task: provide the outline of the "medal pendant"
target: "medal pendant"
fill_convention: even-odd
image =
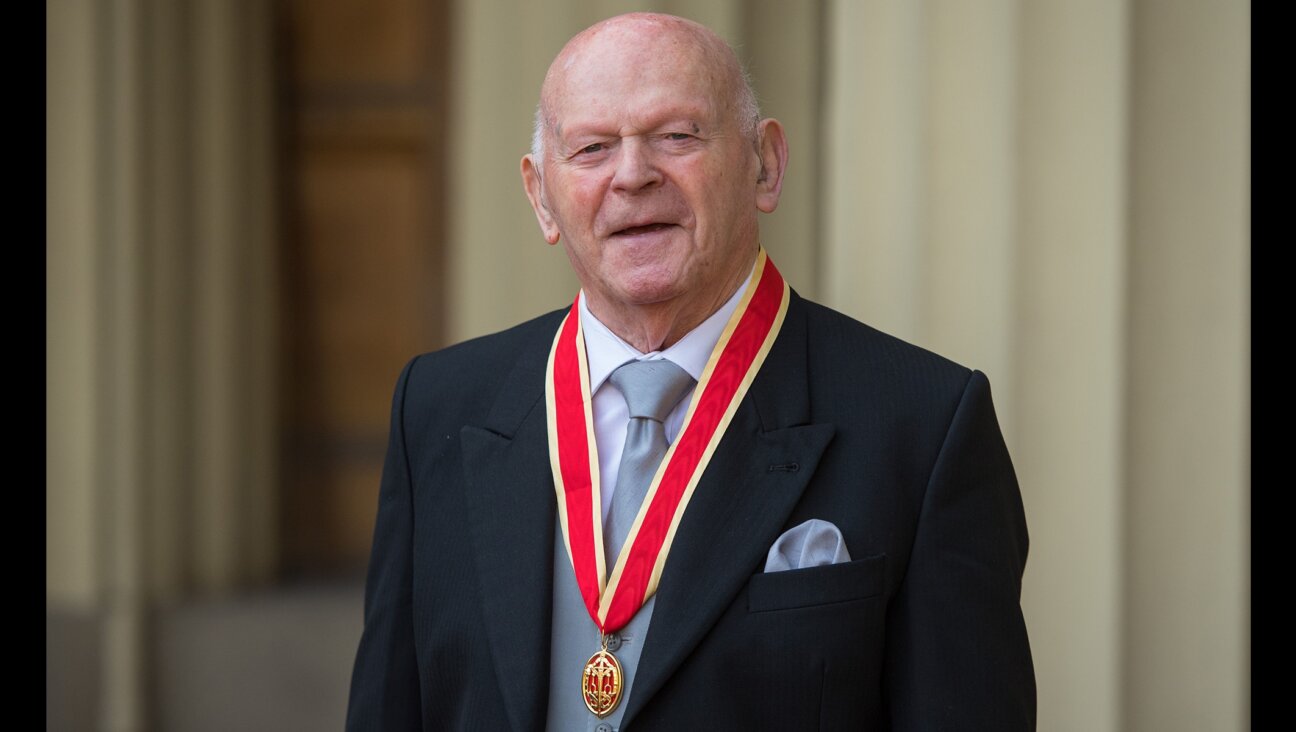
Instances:
[[[614,655],[605,649],[601,649],[589,658],[584,668],[582,676],[582,696],[589,711],[602,719],[616,709],[621,697],[623,688],[623,672],[620,664]]]

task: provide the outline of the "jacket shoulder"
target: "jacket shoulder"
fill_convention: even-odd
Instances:
[[[985,375],[932,351],[887,333],[825,306],[802,299],[806,337],[806,359],[812,411],[819,418],[841,424],[887,424],[902,433],[934,439],[949,425],[958,406],[970,388],[990,388]]]
[[[957,383],[960,391],[972,374],[973,370],[944,356],[885,332],[838,311],[807,299],[798,298],[804,310],[812,359],[848,362],[884,373],[907,372],[932,383]]]
[[[415,356],[416,367],[423,372],[474,366],[479,369],[483,364],[493,364],[507,361],[516,356],[518,352],[541,348],[547,352],[559,325],[570,308],[564,307],[544,314],[499,332],[476,337],[437,350]]]

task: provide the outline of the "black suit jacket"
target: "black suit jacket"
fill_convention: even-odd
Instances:
[[[1018,485],[999,429],[985,376],[793,295],[782,331],[720,444],[680,524],[663,576],[622,730],[1018,730],[1034,728],[1036,684],[1019,599],[1028,538]],[[364,632],[354,664],[347,730],[535,730],[544,726],[549,685],[549,647],[556,501],[547,450],[543,374],[563,309],[500,333],[415,358],[404,368],[396,390],[365,599]],[[839,526],[853,562],[768,574],[762,572],[768,548],[782,532],[813,517]],[[578,679],[552,679],[578,693]]]

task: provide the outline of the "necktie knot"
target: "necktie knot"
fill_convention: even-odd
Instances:
[[[609,381],[623,394],[631,418],[646,418],[662,423],[695,381],[683,368],[665,359],[643,361],[631,361],[619,367],[609,376]]]

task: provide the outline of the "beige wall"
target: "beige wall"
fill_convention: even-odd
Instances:
[[[1033,3],[1019,16],[1017,145],[1013,275],[1012,353],[1013,381],[1000,384],[1013,398],[1008,436],[1026,501],[1033,553],[1023,584],[1023,605],[1035,650],[1041,729],[1120,729],[1121,655],[1128,642],[1121,627],[1122,530],[1128,487],[1121,481],[1124,323],[1126,319],[1125,264],[1127,77],[1127,6],[1113,2]]]
[[[1032,541],[1022,601],[1036,659],[1040,729],[1249,729],[1250,249],[1250,4],[1205,0],[779,2],[775,0],[714,0],[652,4],[708,22],[736,44],[752,70],[764,110],[786,122],[792,150],[781,209],[762,220],[763,241],[799,292],[987,373],[1023,489]],[[62,449],[47,454],[47,599],[54,610],[80,614],[103,629],[99,728],[145,729],[148,607],[265,580],[274,559],[273,323],[274,269],[270,3],[51,0],[47,5],[47,433]],[[632,6],[620,1],[500,2],[456,5],[450,153],[449,335],[455,340],[490,332],[569,302],[577,288],[562,251],[542,242],[517,174],[542,74],[565,39],[589,23]]]
[[[1247,3],[1148,1],[1133,7],[1128,248],[1124,487],[1126,508],[1122,613],[1127,650],[1122,669],[1125,728],[1158,730],[1250,728],[1250,375],[1250,15]]]
[[[47,637],[48,666],[94,665],[98,688],[63,688],[60,675],[46,676],[52,709],[85,708],[61,719],[93,719],[96,730],[136,730],[149,728],[150,614],[182,598],[216,595],[268,579],[275,566],[275,312],[274,179],[270,5],[258,1],[52,0],[47,5],[47,625],[87,640],[78,647]]]
[[[94,43],[90,0],[79,2],[68,1],[47,3],[47,135],[53,144],[47,145],[46,192],[47,266],[50,278],[46,292],[47,445],[62,445],[60,452],[46,451],[48,531],[46,535],[47,600],[82,609],[92,606],[98,591],[95,568],[95,488],[94,421],[98,412],[95,406],[94,348],[95,272],[98,261],[94,247],[95,199],[93,155],[96,131],[93,110]]]

